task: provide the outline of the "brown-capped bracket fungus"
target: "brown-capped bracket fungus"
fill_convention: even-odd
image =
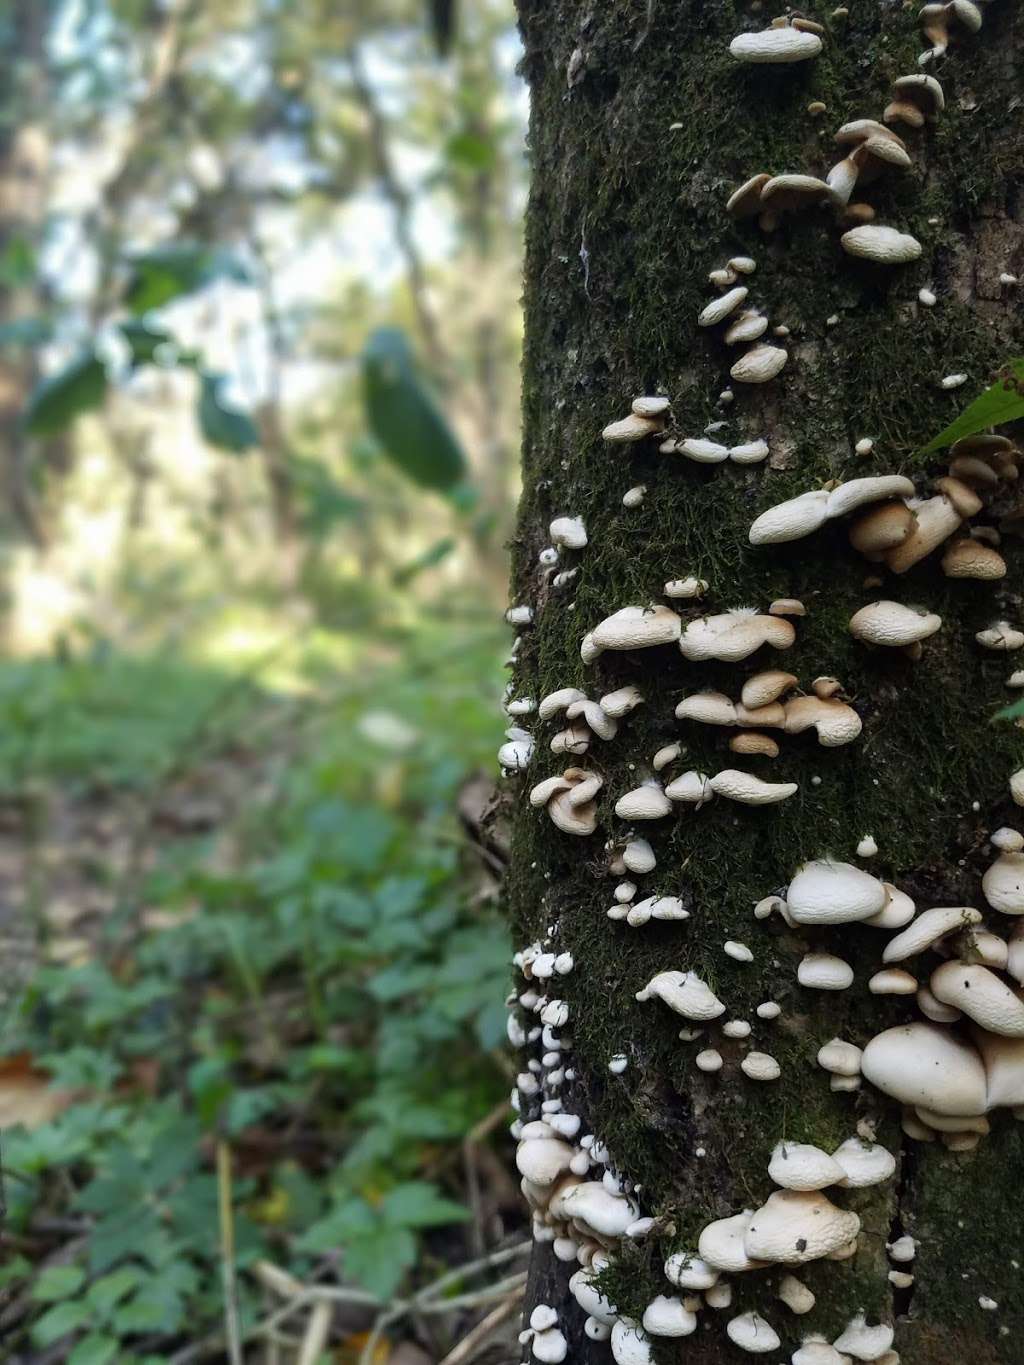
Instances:
[[[555,826],[564,833],[580,836],[590,835],[596,830],[597,818],[596,796],[604,784],[601,775],[585,769],[573,767],[540,782],[530,792],[530,804],[536,808],[544,807]]]
[[[921,128],[928,122],[935,122],[945,107],[944,91],[938,80],[929,74],[918,73],[898,78],[893,82],[893,98],[882,114],[884,124],[903,123],[913,128]]]

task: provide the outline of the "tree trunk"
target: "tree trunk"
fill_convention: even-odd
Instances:
[[[809,11],[826,29],[820,56],[791,65],[745,65],[728,55],[735,34],[766,29],[771,16],[721,0],[605,0],[598,8],[559,0],[518,0],[532,97],[533,190],[527,229],[524,490],[514,551],[513,604],[533,608],[516,652],[514,696],[538,700],[565,686],[599,697],[633,683],[645,698],[607,742],[593,736],[583,758],[550,752],[566,717],[520,719],[537,742],[526,775],[512,779],[516,829],[509,898],[517,946],[573,955],[572,972],[549,981],[516,977],[527,1004],[513,1008],[540,1091],[520,1096],[521,1123],[538,1119],[545,1099],[606,1145],[609,1168],[655,1227],[645,1238],[605,1237],[611,1264],[600,1278],[622,1316],[638,1320],[656,1295],[676,1295],[662,1268],[671,1253],[693,1251],[708,1223],[763,1206],[774,1189],[767,1163],[781,1139],[825,1149],[870,1132],[897,1161],[895,1175],[867,1188],[827,1188],[824,1197],[861,1218],[855,1255],[725,1274],[731,1306],[700,1306],[696,1331],[678,1343],[663,1337],[656,1357],[705,1363],[746,1359],[725,1326],[753,1309],[782,1340],[764,1359],[785,1362],[810,1334],[833,1342],[856,1316],[893,1328],[904,1365],[1022,1361],[1024,1236],[1018,1207],[1024,1148],[1010,1108],[991,1109],[981,1141],[925,1131],[874,1083],[836,1092],[816,1056],[835,1037],[863,1047],[878,1033],[924,1017],[914,997],[868,992],[892,934],[857,922],[815,926],[751,913],[810,860],[839,859],[900,888],[918,907],[978,906],[991,932],[1009,939],[1015,921],[988,907],[980,880],[996,856],[991,832],[1023,824],[1007,781],[1024,764],[1020,729],[993,721],[1018,656],[982,648],[975,635],[1000,620],[1022,627],[1020,543],[1012,534],[1015,471],[982,497],[969,528],[1002,526],[1007,575],[994,582],[952,578],[941,567],[952,538],[902,574],[864,559],[847,540],[854,513],[787,543],[750,544],[753,519],[793,496],[868,475],[909,475],[920,498],[939,498],[950,455],[921,451],[1024,345],[1024,316],[1010,278],[1024,270],[1024,136],[1020,114],[1024,21],[1009,0],[984,4],[980,31],[956,30],[946,55],[919,67],[926,40],[913,10],[892,0]],[[823,177],[843,155],[832,136],[847,121],[882,118],[896,78],[925,71],[942,81],[946,110],[920,129],[896,122],[913,164],[862,175],[851,198],[923,246],[919,260],[879,265],[846,254],[836,213],[817,206],[784,213],[774,231],[725,211],[732,190],[759,172]],[[708,689],[738,700],[744,680],[769,668],[790,671],[807,697],[814,678],[835,677],[864,728],[854,741],[826,748],[808,731],[763,730],[781,749],[777,759],[729,751],[739,730],[673,716],[681,697]],[[662,604],[690,621],[783,598],[801,601],[792,649],[763,648],[737,662],[687,659],[675,644],[580,655],[582,637],[619,608]],[[721,292],[707,275],[738,255],[756,260],[747,304],[770,318],[764,342],[788,351],[787,367],[768,384],[730,382],[728,369],[745,350],[696,318]],[[760,807],[717,796],[650,822],[619,818],[616,801],[643,782],[734,769],[798,787],[791,797]],[[578,1268],[538,1241],[526,1306],[553,1305],[573,1364],[608,1361],[608,1345],[590,1340],[567,1281]],[[635,877],[636,898],[680,897],[690,919],[633,926],[606,916],[619,881],[613,864],[630,835],[651,841],[657,869]],[[566,835],[527,796],[536,783],[575,764],[602,777],[593,835]],[[880,599],[921,607],[943,621],[922,650],[868,646],[848,629],[855,612]],[[678,1037],[692,1021],[637,993],[661,972],[696,972],[726,1007],[692,1042]],[[631,444],[601,440],[637,395],[669,396],[665,430]],[[700,463],[658,445],[691,437],[735,447],[765,438],[771,451],[764,464]],[[837,954],[855,971],[849,989],[819,990],[797,984],[805,953]],[[536,997],[566,1001],[571,1048],[556,1059],[531,1007]],[[582,516],[590,543],[543,566],[551,519]],[[813,1309],[798,1316],[776,1298],[787,1269],[816,1295]],[[701,601],[665,599],[663,584],[693,575],[708,583]],[[778,1080],[749,1080],[740,1063],[753,1052],[778,1060]],[[925,986],[942,959],[931,950],[898,964]],[[913,1263],[890,1261],[885,1245],[906,1234],[918,1242]],[[596,1240],[564,1222],[540,1234],[573,1236],[586,1260]],[[614,1341],[617,1359],[646,1359],[645,1341]],[[681,757],[656,775],[652,755],[678,741]],[[903,1062],[893,1091],[930,1077]],[[694,1066],[702,1049],[725,1058],[717,1074]],[[725,1036],[723,1021],[750,1021],[750,1037]],[[542,1217],[556,1184],[530,1190]],[[725,942],[748,945],[753,961],[735,961]],[[645,484],[641,505],[623,506],[624,492]],[[782,1007],[774,1021],[756,1012],[768,1000]],[[967,1017],[941,1035],[970,1037]],[[893,1285],[888,1272],[913,1273],[913,1284]]]

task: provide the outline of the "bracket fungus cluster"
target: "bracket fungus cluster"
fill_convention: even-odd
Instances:
[[[749,346],[730,367],[730,376],[736,382],[753,385],[764,384],[778,376],[788,363],[788,353],[783,347],[772,345],[761,340],[769,325],[768,317],[756,309],[745,307],[750,292],[748,285],[733,285],[704,307],[697,318],[697,326],[707,329],[728,323],[722,338],[727,345],[744,345]],[[702,463],[720,463],[730,458],[739,463],[757,463],[768,455],[767,443],[759,442],[730,447],[710,441],[688,439],[681,442],[673,441],[662,447],[666,454],[676,451]],[[783,190],[770,180],[758,187],[759,203],[764,204],[763,213],[782,211],[782,204],[789,201],[783,197]],[[719,278],[723,281],[733,276],[732,266],[737,258],[733,258],[729,269]],[[768,204],[777,196],[779,202],[770,210]]]

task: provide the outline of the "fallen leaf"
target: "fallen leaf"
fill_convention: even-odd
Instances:
[[[53,1087],[48,1075],[34,1068],[29,1055],[24,1053],[0,1059],[0,1130],[21,1125],[30,1130],[50,1122],[72,1103],[73,1093]]]

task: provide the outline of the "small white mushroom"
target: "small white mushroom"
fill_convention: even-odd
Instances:
[[[677,614],[665,606],[655,605],[648,607],[625,607],[603,620],[589,635],[592,650],[598,653],[604,650],[631,650],[651,647],[679,641],[682,622]]]
[[[850,620],[849,627],[851,635],[865,643],[887,647],[903,647],[928,638],[942,626],[942,618],[936,614],[919,612],[913,608],[892,601],[882,600],[861,608]]]
[[[638,688],[632,685],[628,685],[601,696],[599,704],[601,710],[607,715],[617,719],[624,717],[642,703],[644,699],[642,694]]]
[[[816,1299],[812,1291],[794,1276],[786,1273],[780,1280],[778,1290],[778,1297],[794,1314],[801,1315],[810,1311],[814,1306]]]
[[[916,995],[918,988],[918,981],[909,973],[897,968],[888,968],[875,973],[869,978],[868,989],[871,994],[878,995]]]
[[[627,843],[622,855],[622,860],[626,870],[638,875],[642,875],[655,869],[656,863],[656,858],[652,847],[646,839],[634,839]]]
[[[832,1154],[834,1160],[842,1168],[843,1176],[839,1184],[846,1188],[863,1188],[873,1186],[889,1179],[896,1173],[896,1159],[888,1150],[876,1143],[865,1142],[857,1136],[843,1142]]]
[[[642,505],[647,490],[645,485],[641,484],[632,487],[626,491],[621,500],[623,507],[632,508]]]
[[[708,581],[694,577],[687,577],[682,579],[669,580],[664,585],[663,591],[665,596],[674,599],[690,599],[702,596],[708,589]]]
[[[659,433],[663,428],[662,420],[642,417],[632,413],[625,418],[608,424],[602,431],[602,436],[605,441],[612,443],[633,443]]]
[[[825,1070],[835,1075],[850,1077],[858,1076],[860,1072],[862,1050],[855,1045],[839,1038],[833,1038],[821,1047],[817,1054],[818,1064]]]
[[[839,1183],[844,1179],[845,1171],[839,1163],[825,1152],[811,1144],[780,1141],[774,1148],[768,1167],[768,1175],[777,1185],[790,1190],[817,1190]]]
[[[842,235],[840,240],[842,248],[850,255],[884,265],[893,266],[908,263],[919,258],[923,249],[920,242],[910,234],[902,233],[890,227],[869,223],[851,229]]]
[[[751,384],[762,384],[771,381],[784,369],[788,361],[788,354],[784,349],[761,343],[754,346],[737,360],[730,368],[730,376],[734,381]]]
[[[619,818],[632,821],[643,820],[657,820],[670,814],[672,810],[672,802],[657,782],[649,781],[621,796],[615,804],[615,813]]]
[[[626,1318],[619,1318],[612,1328],[610,1341],[613,1358],[617,1365],[652,1365],[653,1359],[650,1340],[647,1335],[637,1324]]]
[[[711,301],[700,313],[697,320],[699,326],[708,327],[716,325],[722,321],[745,301],[749,293],[748,287],[742,286],[737,286]]]
[[[1001,621],[975,635],[976,642],[984,648],[999,652],[1012,652],[1024,647],[1024,633],[1004,621]]]
[[[642,1319],[642,1325],[645,1331],[653,1336],[674,1337],[682,1337],[690,1335],[697,1329],[697,1316],[685,1307],[680,1298],[663,1296],[657,1297],[648,1304]]]
[[[740,1064],[740,1068],[744,1075],[749,1079],[761,1082],[776,1081],[782,1073],[778,1061],[769,1054],[757,1051],[751,1051],[745,1055]]]
[[[742,465],[751,465],[763,462],[770,453],[769,446],[766,440],[760,439],[730,447],[729,452],[729,457],[734,463]]]
[[[818,952],[805,954],[798,965],[797,978],[800,985],[810,989],[832,991],[845,990],[853,983],[854,975],[852,967],[842,959],[834,955]]]
[[[946,936],[981,922],[982,915],[972,907],[936,907],[924,911],[913,920],[910,925],[889,942],[883,951],[883,961],[887,964],[902,962],[926,950]]]
[[[857,856],[866,859],[875,857],[879,851],[877,843],[872,835],[865,835],[859,841],[856,848]]]
[[[677,443],[677,451],[693,461],[704,464],[717,464],[726,461],[729,457],[729,447],[704,438],[686,438]]]
[[[634,399],[631,405],[631,411],[637,416],[649,419],[664,417],[670,407],[670,399],[662,394],[654,396],[642,396]]]
[[[705,1021],[718,1017],[725,1011],[725,1007],[701,978],[694,972],[664,971],[654,976],[636,996],[637,1001],[647,1001],[654,997],[659,998],[677,1013],[690,1020]]]
[[[701,1071],[707,1073],[715,1073],[721,1070],[723,1065],[722,1054],[715,1049],[705,1049],[698,1053],[694,1060],[696,1067]]]
[[[803,1264],[832,1254],[849,1245],[859,1234],[860,1220],[858,1214],[837,1208],[821,1191],[799,1191],[782,1189],[774,1192],[752,1217],[744,1241],[744,1248],[751,1257],[759,1260],[790,1265]]]
[[[952,1116],[977,1115],[986,1108],[986,1086],[985,1071],[977,1051],[946,1028],[929,1022],[916,1022],[887,1030],[871,1039],[864,1050],[861,1066],[864,1077],[884,1093],[906,1104],[919,1106]]]
[[[822,50],[822,39],[815,33],[802,31],[788,26],[783,28],[771,28],[755,33],[744,33],[736,36],[730,44],[729,51],[734,58],[744,63],[763,64],[785,64],[804,61],[816,57]]]
[[[582,519],[578,517],[563,516],[553,519],[549,526],[549,535],[554,545],[576,550],[584,548],[589,544],[586,529]]]
[[[732,1342],[741,1349],[749,1353],[764,1354],[778,1349],[781,1344],[781,1339],[769,1323],[757,1312],[750,1310],[731,1319],[726,1326],[726,1332]],[[784,32],[784,30],[774,30],[771,32]]]
[[[866,920],[880,911],[886,903],[887,893],[884,884],[863,870],[844,862],[828,860],[814,860],[801,867],[790,883],[786,898],[789,914],[796,923],[827,925]]]
[[[798,789],[798,783],[769,783],[740,770],[726,769],[710,777],[711,790],[718,796],[746,805],[757,805],[776,804],[794,795]]]
[[[836,1349],[854,1357],[857,1361],[874,1362],[892,1347],[894,1335],[892,1327],[882,1324],[873,1327],[868,1325],[863,1315],[858,1315],[849,1322],[844,1331],[833,1343]]]

